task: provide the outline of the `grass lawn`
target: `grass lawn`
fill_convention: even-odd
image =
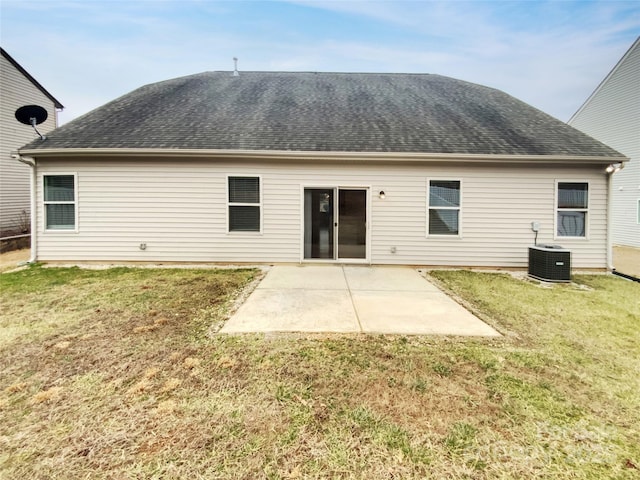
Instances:
[[[457,295],[475,312],[506,335],[494,340],[362,335],[259,335],[225,336],[207,333],[224,318],[234,297],[260,272],[253,270],[108,269],[34,268],[0,275],[0,479],[90,478],[289,479],[301,478],[388,479],[433,478],[557,478],[561,479],[640,478],[640,285],[610,276],[575,276],[576,284],[547,287],[505,275],[462,271],[431,272],[437,282]]]

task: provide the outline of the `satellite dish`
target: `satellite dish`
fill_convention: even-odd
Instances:
[[[37,105],[27,105],[21,107],[16,110],[15,115],[16,119],[20,122],[27,125],[37,125],[43,123],[48,118],[48,114],[46,110],[42,107]]]
[[[36,126],[44,122],[48,118],[48,114],[45,108],[37,105],[27,105],[19,108],[15,111],[15,116],[18,121],[24,124],[32,126],[37,134],[43,139],[46,138],[38,132]]]

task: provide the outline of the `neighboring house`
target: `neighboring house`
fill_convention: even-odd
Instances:
[[[617,64],[570,120],[569,124],[614,148],[630,158],[624,169],[613,176],[612,219],[613,243],[618,246],[640,249],[640,40],[640,36]],[[640,250],[635,253],[637,276],[640,272]],[[625,270],[630,265],[625,261],[626,265],[621,264],[617,269]]]
[[[37,199],[33,259],[54,260],[234,262],[339,262],[393,264],[525,267],[535,236],[530,224],[539,221],[538,243],[559,244],[572,251],[574,267],[604,269],[608,266],[607,165],[628,160],[623,155],[573,128],[498,90],[438,75],[333,73],[209,72],[144,86],[52,132],[45,141],[37,140],[19,150],[24,161],[33,161]]]
[[[62,109],[63,105],[48,92],[22,67],[5,51],[5,50],[0,47],[0,206],[0,236],[25,233],[30,224],[30,192],[29,167],[9,157],[11,152],[38,137],[31,126],[19,123],[15,117],[15,111],[20,107],[26,105],[39,105],[46,109],[48,116],[47,120],[36,128],[43,134],[57,128],[57,109]]]

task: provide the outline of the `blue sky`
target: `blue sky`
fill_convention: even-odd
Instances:
[[[284,1],[146,0],[0,0],[0,44],[67,108],[59,115],[62,124],[144,84],[204,71],[233,69],[233,56],[239,57],[239,70],[389,72],[436,73],[498,88],[566,122],[640,34],[640,1],[470,1],[340,1],[333,0]]]

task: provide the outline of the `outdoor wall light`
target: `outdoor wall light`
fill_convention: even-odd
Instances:
[[[385,199],[386,196],[384,191],[381,190],[379,193],[379,198],[381,199]]]
[[[622,169],[623,167],[622,163],[614,163],[616,164],[611,164],[606,167],[606,173],[607,173],[611,174],[616,173]]]

